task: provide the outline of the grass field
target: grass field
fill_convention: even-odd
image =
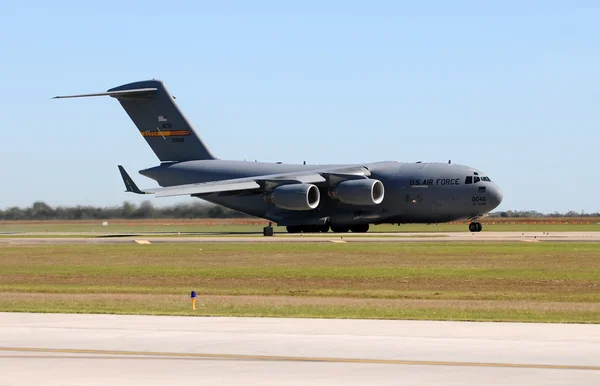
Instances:
[[[159,220],[107,220],[108,226],[102,226],[103,220],[93,221],[84,220],[78,221],[0,221],[0,233],[27,232],[47,233],[68,232],[113,233],[164,232],[197,232],[220,233],[260,233],[268,221],[253,219],[208,219],[196,220],[174,219],[161,219]],[[568,231],[600,231],[600,218],[525,219],[493,219],[489,218],[481,220],[485,231],[555,232]],[[468,223],[464,221],[444,224],[425,224],[383,225],[371,226],[370,232],[467,232]],[[274,232],[286,232],[284,227],[276,227]]]
[[[128,313],[182,315],[231,315],[464,320],[542,321],[600,323],[600,243],[430,243],[322,244],[310,243],[263,244],[91,245],[0,245],[0,311]],[[193,288],[201,295],[197,311],[190,310],[188,295]]]

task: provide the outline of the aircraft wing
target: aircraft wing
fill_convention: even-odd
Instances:
[[[360,165],[318,169],[317,170],[292,172],[278,174],[257,176],[190,184],[172,186],[161,188],[155,188],[143,190],[138,189],[133,181],[125,171],[123,167],[119,164],[119,169],[126,187],[127,191],[140,194],[155,194],[156,197],[164,197],[184,195],[190,195],[238,191],[268,191],[280,185],[299,183],[307,183],[319,185],[334,185],[341,181],[349,179],[366,178],[370,175],[370,171],[366,168]]]

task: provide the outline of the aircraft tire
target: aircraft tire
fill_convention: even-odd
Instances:
[[[349,228],[354,233],[364,233],[368,232],[369,228],[369,224],[361,224],[359,225],[355,225]]]
[[[469,224],[469,231],[472,232],[479,232],[482,230],[482,226],[481,223],[477,222],[472,222],[474,223]]]
[[[305,226],[303,231],[306,233],[319,233],[320,231],[320,226],[318,225],[308,225],[310,226]]]
[[[292,226],[287,226],[286,229],[288,233],[318,233],[322,232],[324,233],[329,231],[329,226],[327,225],[296,225]]]
[[[349,231],[350,229],[350,227],[346,226],[336,226],[332,225],[331,228],[332,232],[337,233],[345,233]]]
[[[318,226],[319,232],[324,233],[330,232],[329,231],[329,225],[327,224],[323,225],[320,225]]]
[[[300,226],[286,226],[286,229],[288,233],[300,233],[302,231],[302,227]]]

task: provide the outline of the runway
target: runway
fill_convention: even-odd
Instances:
[[[399,384],[420,385],[549,385],[597,385],[600,381],[600,325],[582,325],[403,321],[177,317],[0,313],[0,385],[65,384],[91,385],[95,384],[132,385],[196,384],[221,385],[258,384],[273,385],[351,385],[360,384],[395,385]]]
[[[277,234],[272,237],[265,237],[260,234],[249,235],[245,234],[233,235],[229,233],[216,234],[208,233],[179,234],[175,233],[104,234],[82,233],[67,233],[45,234],[33,233],[11,234],[5,234],[0,237],[0,244],[129,244],[133,243],[154,244],[199,243],[265,243],[308,242],[435,242],[506,242],[510,241],[533,242],[551,241],[556,242],[600,242],[600,232],[483,232],[479,233],[461,232],[422,232],[420,233],[394,233],[336,234],[332,233],[322,234]]]

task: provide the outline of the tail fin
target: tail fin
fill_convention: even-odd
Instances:
[[[69,97],[108,95],[117,99],[161,162],[215,159],[186,118],[179,109],[172,96],[168,91],[165,84],[161,81],[155,80],[150,80],[131,83],[110,89],[105,93],[68,96]]]

